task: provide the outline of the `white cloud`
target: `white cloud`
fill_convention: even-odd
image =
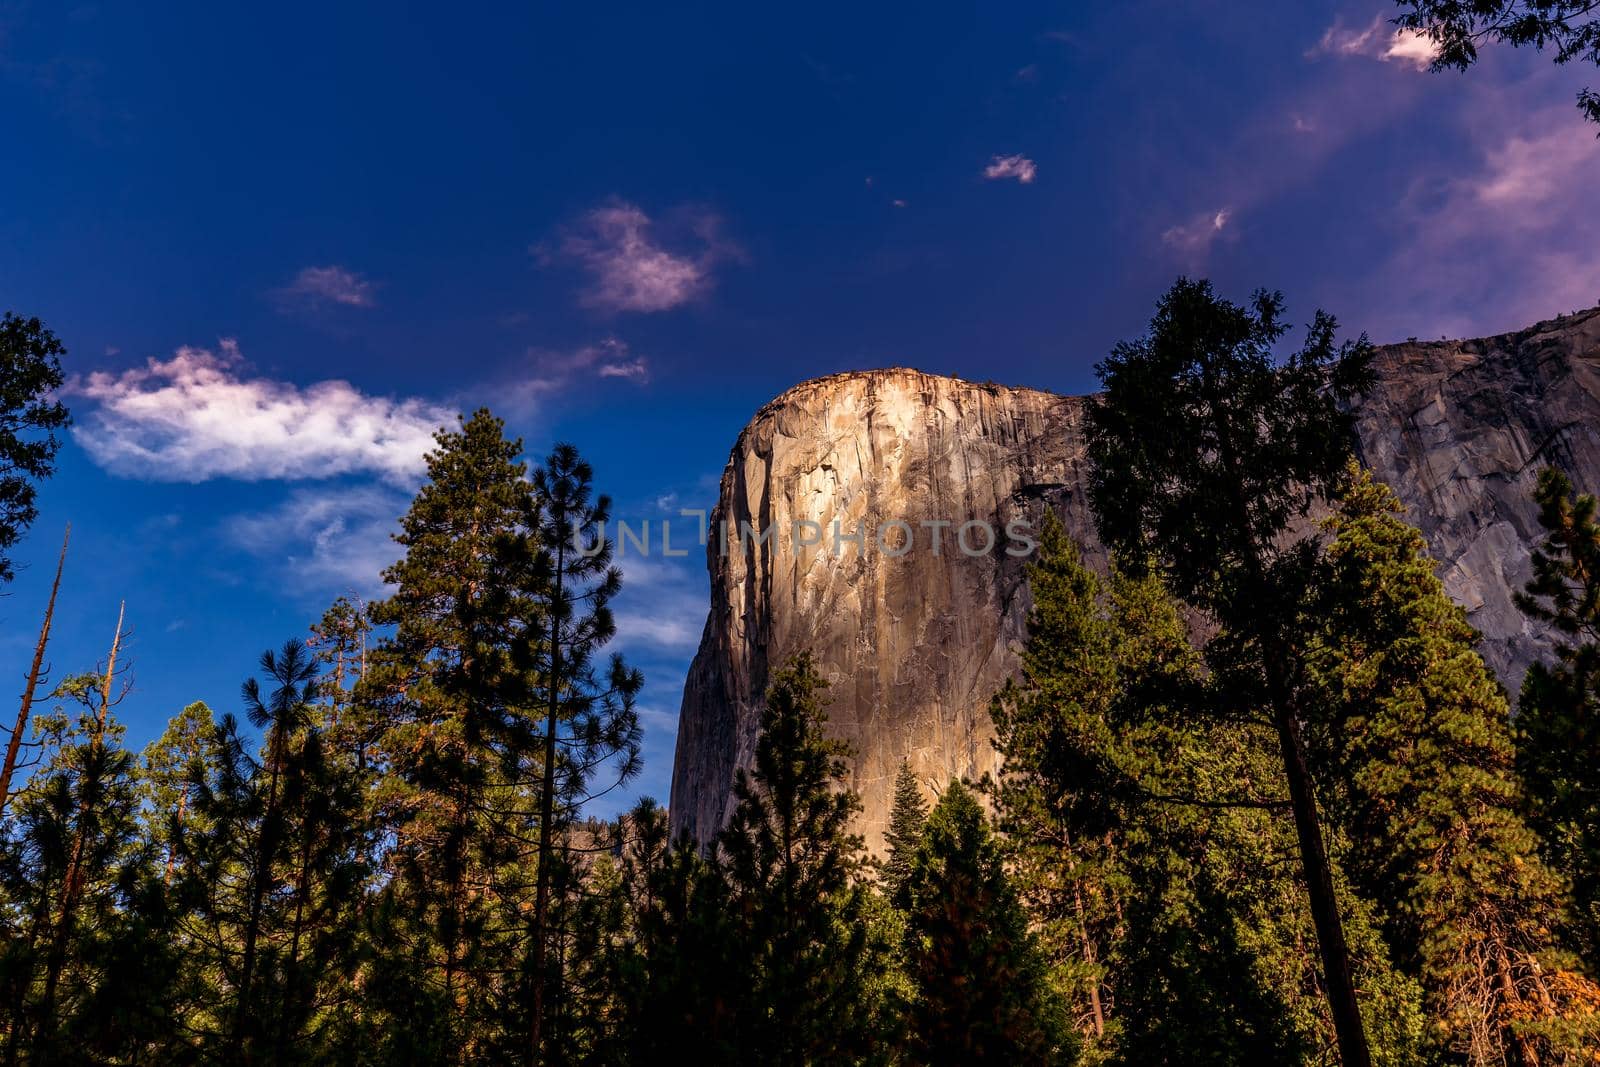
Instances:
[[[1384,60],[1408,64],[1420,71],[1426,71],[1433,64],[1438,52],[1438,46],[1424,34],[1416,31],[1398,30],[1388,41],[1379,57]]]
[[[1231,217],[1230,209],[1223,208],[1203,213],[1185,223],[1173,226],[1164,231],[1161,236],[1162,242],[1179,253],[1190,266],[1197,266],[1202,262],[1214,243],[1222,237]]]
[[[1347,29],[1337,22],[1328,28],[1309,55],[1363,56],[1380,61],[1407,65],[1419,71],[1425,71],[1431,66],[1438,48],[1423,32],[1396,28],[1378,15],[1369,26],[1362,30]]]
[[[983,172],[983,177],[988,180],[997,180],[1014,179],[1022,184],[1030,184],[1035,180],[1037,169],[1036,163],[1021,154],[1005,156],[995,155]]]
[[[95,461],[115,474],[152,480],[197,482],[220,476],[245,480],[325,478],[354,473],[370,473],[398,485],[410,485],[419,477],[436,428],[455,423],[455,411],[420,399],[398,400],[364,394],[348,382],[331,379],[302,388],[292,383],[242,376],[242,358],[234,340],[223,340],[216,351],[183,346],[169,360],[149,359],[144,366],[119,373],[97,372],[70,382],[67,391],[98,404],[72,432]]]
[[[402,555],[402,548],[391,539],[408,504],[406,494],[371,484],[295,489],[280,505],[264,513],[232,516],[223,523],[224,536],[237,547],[268,562],[278,573],[274,576],[300,592],[326,597],[346,592],[375,597],[383,593],[382,571]]]
[[[657,225],[640,207],[617,199],[588,212],[578,224],[563,235],[556,257],[541,251],[545,259],[560,257],[577,263],[591,275],[591,284],[580,294],[584,305],[608,311],[659,312],[676,308],[700,296],[711,286],[711,266],[735,250],[718,236],[719,220],[705,212],[690,212],[686,218],[687,242],[698,246],[693,252],[669,250],[657,237]]]
[[[370,308],[376,304],[376,284],[362,275],[341,266],[330,265],[304,267],[290,283],[276,292],[285,303],[313,307],[321,307],[329,304],[360,308]]]

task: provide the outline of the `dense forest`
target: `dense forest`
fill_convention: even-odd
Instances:
[[[638,774],[640,673],[608,650],[621,578],[603,534],[610,504],[570,444],[533,463],[488,410],[438,434],[378,603],[338,599],[306,632],[263,654],[233,708],[188,704],[143,751],[130,750],[118,710],[129,694],[120,618],[100,662],[54,681],[45,677],[59,567],[0,769],[0,1056],[5,1064],[969,1064],[1571,1064],[1600,1061],[1600,516],[1563,472],[1544,470],[1536,487],[1546,536],[1519,604],[1559,651],[1530,672],[1513,709],[1392,492],[1354,462],[1347,404],[1369,384],[1370,349],[1320,312],[1293,353],[1275,293],[1239,305],[1183,280],[1162,298],[1147,333],[1107,356],[1090,419],[1094,511],[1113,566],[1099,572],[1053,519],[1029,568],[1033,602],[1022,673],[992,700],[1002,773],[979,782],[926,782],[901,768],[886,857],[870,858],[853,832],[846,749],[827,734],[827,684],[806,654],[773,673],[752,766],[738,778],[731,819],[709,849],[670,839],[664,809],[648,799],[614,822],[585,812]],[[0,581],[29,526],[69,415],[56,400],[64,348],[41,323],[7,315],[0,327]]]

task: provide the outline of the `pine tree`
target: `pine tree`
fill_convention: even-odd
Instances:
[[[217,728],[213,713],[205,703],[196,701],[190,704],[170,720],[162,735],[144,749],[141,783],[147,837],[164,851],[164,882],[171,884],[182,846],[181,841],[187,824],[192,818],[191,806],[196,783],[204,779],[206,767],[212,758]]]
[[[883,879],[885,891],[891,899],[898,898],[910,873],[912,856],[920,843],[928,809],[921,787],[908,761],[903,759],[897,773],[894,786],[889,828],[886,834],[887,857],[883,866]]]
[[[1339,406],[1370,382],[1370,348],[1365,339],[1337,346],[1335,320],[1318,311],[1303,347],[1280,366],[1274,352],[1284,333],[1281,295],[1259,292],[1248,309],[1216,297],[1208,283],[1180,279],[1161,300],[1147,337],[1120,344],[1098,368],[1105,390],[1091,407],[1092,499],[1101,536],[1120,557],[1136,565],[1153,559],[1178,597],[1206,612],[1232,636],[1234,697],[1244,705],[1266,709],[1277,730],[1329,1003],[1344,1067],[1369,1067],[1372,1058],[1353,979],[1351,958],[1302,735],[1302,652],[1292,640],[1310,542],[1290,537],[1290,524],[1337,481],[1351,452],[1352,417]]]
[[[635,936],[617,966],[618,1032],[621,1062],[640,1064],[668,1062],[692,1047],[696,1062],[731,1067],[750,1061],[739,1043],[739,1016],[754,1000],[756,961],[746,953],[729,900],[729,887],[721,869],[686,840],[669,844],[666,812],[647,801],[637,806],[625,821],[628,827],[620,870]]]
[[[1314,618],[1319,628],[1309,662],[1331,705],[1319,718],[1330,812],[1347,828],[1351,842],[1346,865],[1355,884],[1382,909],[1389,941],[1419,975],[1448,1043],[1472,1062],[1576,1062],[1581,1050],[1600,1047],[1600,989],[1572,969],[1554,939],[1562,908],[1561,882],[1537,856],[1537,840],[1522,818],[1508,710],[1500,687],[1476,651],[1477,635],[1445,593],[1420,532],[1399,518],[1402,509],[1392,491],[1352,465],[1330,525],[1334,533]]]
[[[521,1014],[514,981],[528,924],[504,889],[531,881],[519,826],[530,802],[518,780],[530,757],[527,707],[507,706],[506,687],[520,620],[514,616],[507,554],[523,550],[522,524],[532,505],[519,441],[506,439],[502,422],[481,409],[454,431],[441,431],[427,460],[428,478],[402,519],[397,540],[406,554],[383,575],[395,592],[369,609],[372,623],[393,630],[373,648],[354,699],[373,720],[372,771],[380,775],[371,792],[378,824],[389,840],[381,857],[385,885],[370,914],[375,956],[363,978],[371,1004],[364,1041],[378,1062],[462,1062],[475,1056],[510,1055],[510,1020]]]
[[[766,695],[753,770],[739,772],[735,785],[736,807],[716,846],[727,880],[740,950],[753,962],[752,986],[740,1013],[738,1051],[746,1060],[792,1067],[805,1063],[850,1061],[867,1053],[872,1043],[873,1008],[864,992],[869,964],[861,915],[863,888],[855,881],[864,864],[861,839],[847,829],[860,803],[845,787],[847,746],[825,737],[824,685],[808,654],[801,654],[774,675]]]
[[[24,319],[9,312],[0,317],[0,585],[14,577],[14,565],[9,554],[36,518],[37,482],[51,475],[60,441],[56,434],[70,423],[68,412],[55,396],[64,381],[59,361],[66,351],[55,335],[36,318]]]
[[[1515,725],[1518,769],[1526,781],[1530,818],[1543,839],[1546,858],[1573,886],[1575,935],[1591,973],[1600,973],[1600,527],[1594,495],[1575,495],[1570,480],[1557,469],[1541,470],[1535,494],[1546,539],[1533,556],[1534,575],[1518,602],[1526,614],[1554,630],[1558,643],[1554,663],[1535,663],[1524,678]]]
[[[1058,518],[1046,514],[1037,561],[1027,570],[1033,599],[1020,686],[1010,686],[990,704],[1002,770],[990,787],[1021,890],[1038,923],[1070,1002],[1092,1039],[1104,1037],[1107,1011],[1104,1001],[1105,966],[1117,921],[1117,870],[1109,836],[1121,781],[1110,761],[1115,743],[1107,717],[1118,690],[1112,629],[1101,615],[1099,582],[1085,566]]]
[[[307,642],[321,668],[320,692],[323,702],[320,716],[326,737],[338,757],[348,757],[360,770],[365,771],[374,726],[367,708],[353,701],[353,691],[365,675],[372,624],[362,604],[355,598],[340,595],[329,607],[318,622],[311,626],[311,635]]]
[[[907,954],[915,991],[909,1022],[909,1054],[912,1062],[940,1067],[982,1062],[1043,1064],[1069,1064],[1075,1054],[1069,1030],[1048,985],[1046,961],[1028,927],[1028,919],[1004,870],[1002,854],[972,793],[958,781],[952,781],[930,814],[907,881]]]
[[[253,983],[258,980],[264,928],[270,926],[265,911],[269,896],[277,897],[282,874],[280,866],[289,838],[285,816],[285,790],[299,769],[291,764],[290,751],[295,735],[309,720],[310,705],[316,692],[315,667],[299,642],[289,641],[278,655],[269,650],[261,655],[261,670],[278,684],[268,700],[263,700],[258,680],[249,678],[241,688],[251,724],[265,732],[265,761],[258,779],[264,777],[264,791],[257,789],[260,817],[252,835],[254,852],[249,869],[244,921],[241,932],[240,961],[229,1041],[234,1054],[248,1062],[261,1056],[259,1046],[269,1041],[271,1033]]]
[[[526,1062],[539,1062],[543,1048],[542,1030],[551,991],[560,994],[559,981],[553,983],[546,967],[553,885],[564,869],[574,885],[563,831],[593,793],[596,777],[604,773],[605,792],[631,779],[639,769],[640,729],[634,703],[643,678],[614,653],[602,672],[593,660],[616,633],[609,603],[621,589],[621,574],[612,564],[610,543],[602,536],[609,514],[609,498],[593,496],[591,468],[570,444],[559,444],[533,474],[530,507],[523,521],[531,542],[514,569],[532,612],[513,651],[512,702],[524,706],[544,721],[533,778],[538,799],[535,897],[530,930],[529,982],[531,997]],[[514,685],[520,676],[533,679],[530,688]]]
[[[124,635],[121,616],[104,669],[64,679],[54,693],[64,704],[39,724],[47,757],[18,798],[0,869],[13,928],[0,955],[0,981],[8,991],[7,1062],[58,1063],[131,1061],[161,1045],[171,1026],[163,1016],[178,966],[167,935],[170,913],[156,870],[154,850],[139,837],[136,763],[122,744],[123,730],[112,711],[126,696],[126,664],[118,666],[117,653]]]
[[[1033,599],[1021,680],[998,696],[992,709],[1003,770],[991,788],[1011,867],[1092,1059],[1131,1064],[1285,1062],[1331,1054],[1326,1008],[1318,1004],[1316,957],[1298,947],[1315,942],[1303,886],[1280,859],[1295,849],[1292,827],[1281,819],[1282,771],[1271,727],[1221,714],[1177,605],[1156,576],[1118,572],[1104,583],[1089,570],[1058,520],[1048,515],[1029,576]],[[1386,964],[1387,953],[1358,901],[1344,900],[1375,1048],[1386,1063],[1402,1063],[1419,1042],[1418,992]]]

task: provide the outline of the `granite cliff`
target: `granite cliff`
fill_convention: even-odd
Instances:
[[[855,746],[850,783],[863,799],[859,830],[879,850],[895,771],[903,756],[930,785],[994,769],[988,699],[1014,673],[1029,600],[1023,572],[1026,532],[1053,508],[1096,560],[1101,556],[1087,502],[1083,399],[895,369],[833,375],[802,383],[760,409],[733,446],[711,522],[709,616],[683,694],[671,795],[672,827],[706,841],[727,816],[735,769],[750,765],[769,668],[807,647],[830,684],[830,730]],[[1428,538],[1447,588],[1484,636],[1483,653],[1509,687],[1545,649],[1544,639],[1519,615],[1511,596],[1527,579],[1538,526],[1529,495],[1538,466],[1556,462],[1590,492],[1600,486],[1600,308],[1487,339],[1389,345],[1377,352],[1378,384],[1357,409],[1360,457],[1396,490]]]

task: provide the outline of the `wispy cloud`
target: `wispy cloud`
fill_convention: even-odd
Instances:
[[[182,347],[169,360],[149,359],[145,365],[119,373],[97,372],[69,382],[68,391],[96,404],[72,432],[94,461],[116,474],[150,480],[197,482],[219,477],[245,480],[326,478],[346,474],[370,473],[397,485],[409,485],[419,476],[436,428],[455,422],[454,411],[420,399],[396,399],[367,395],[343,380],[322,381],[303,388],[292,383],[244,375],[242,358],[234,340],[223,340],[216,350]]]
[[[614,604],[619,646],[631,655],[690,657],[698,646],[706,620],[708,604],[703,563],[703,550],[695,544],[694,521],[676,517],[672,520],[673,551],[688,549],[687,558],[627,558],[632,544],[622,550],[623,591]],[[660,530],[655,520],[651,522],[654,550],[660,551]]]
[[[563,233],[555,251],[539,248],[534,249],[545,261],[564,260],[576,263],[590,275],[590,283],[580,294],[583,305],[606,311],[646,313],[671,310],[702,296],[712,286],[712,267],[719,261],[737,255],[737,249],[721,237],[718,217],[703,211],[687,211],[673,228],[682,231],[673,249],[658,232],[661,228],[638,206],[619,199],[589,210],[578,223]]]
[[[380,573],[403,553],[391,537],[407,504],[406,494],[377,484],[295,489],[275,508],[261,513],[233,516],[223,521],[223,536],[234,546],[263,560],[272,569],[274,580],[283,582],[296,591],[326,597],[350,590],[364,596],[380,595],[384,587]]]
[[[1432,65],[1438,48],[1424,33],[1396,28],[1379,15],[1364,29],[1350,29],[1337,22],[1326,30],[1317,44],[1307,55],[1359,56],[1409,66],[1419,71],[1425,71]]]
[[[601,379],[633,382],[642,385],[650,380],[650,366],[647,357],[635,354],[625,342],[615,337],[607,337],[598,342],[571,350],[531,349],[528,353],[528,371],[521,377],[504,385],[498,391],[502,403],[514,410],[531,411],[543,400],[586,381]]]
[[[332,306],[366,308],[375,307],[377,284],[365,276],[338,265],[305,267],[286,285],[274,292],[283,308],[307,308],[316,309]]]
[[[1021,154],[1003,156],[995,155],[983,171],[983,177],[988,180],[1002,180],[1013,179],[1022,184],[1030,184],[1036,179],[1037,167],[1034,161]]]
[[[1223,237],[1232,216],[1228,207],[1204,212],[1188,221],[1168,228],[1161,235],[1162,242],[1175,251],[1183,258],[1187,267],[1196,268],[1201,265],[1214,244]]]
[[[1560,105],[1537,109],[1486,97],[1471,109],[1470,134],[1477,150],[1476,164],[1454,163],[1447,173],[1419,176],[1395,207],[1402,237],[1393,255],[1370,274],[1368,300],[1375,310],[1373,331],[1380,336],[1471,336],[1511,328],[1600,303],[1600,219],[1592,212],[1593,175],[1600,171],[1600,145],[1581,116]]]

